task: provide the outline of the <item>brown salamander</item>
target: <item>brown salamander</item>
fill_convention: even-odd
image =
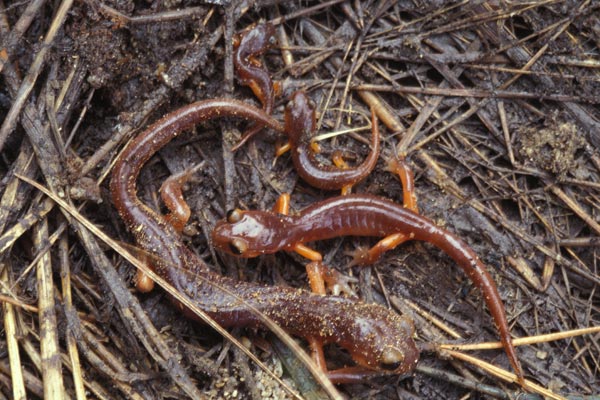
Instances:
[[[371,151],[365,160],[359,165],[353,168],[340,168],[334,165],[324,165],[317,160],[311,146],[312,137],[316,128],[315,110],[314,105],[303,91],[295,92],[285,108],[285,132],[288,138],[291,151],[291,155],[294,166],[299,176],[312,186],[327,190],[335,190],[350,187],[365,178],[375,167],[379,156],[380,148],[380,142],[378,124],[374,113],[372,113],[372,128]]]
[[[358,366],[328,372],[333,382],[353,382],[376,373],[399,374],[409,372],[415,367],[419,354],[413,339],[414,327],[411,320],[377,304],[365,304],[356,300],[332,296],[323,296],[292,288],[268,286],[234,280],[214,273],[205,262],[184,244],[178,232],[169,221],[146,205],[138,198],[136,182],[142,167],[154,154],[182,131],[201,122],[221,117],[239,117],[282,131],[280,124],[261,110],[241,102],[227,99],[214,99],[193,103],[169,114],[153,124],[127,144],[115,162],[110,187],[113,201],[118,212],[135,239],[138,246],[152,256],[151,268],[177,290],[186,295],[220,324],[226,327],[241,326],[260,326],[260,320],[253,309],[257,309],[291,334],[328,343],[335,343],[346,349]],[[235,293],[234,298],[219,287]],[[190,312],[182,309],[189,316],[194,317]]]
[[[231,254],[243,257],[253,257],[264,254],[270,254],[281,250],[298,251],[299,246],[304,247],[304,243],[350,235],[384,237],[380,242],[370,249],[359,254],[357,261],[362,264],[374,263],[385,252],[408,240],[419,240],[429,242],[442,250],[457,262],[457,263],[482,292],[487,305],[499,331],[503,347],[522,384],[523,373],[512,342],[503,304],[495,284],[484,265],[472,249],[462,240],[455,235],[439,227],[430,220],[399,204],[380,197],[356,194],[335,197],[313,204],[294,215],[285,215],[271,211],[250,211],[234,210],[229,212],[226,220],[219,221],[212,232],[212,240],[215,247]]]

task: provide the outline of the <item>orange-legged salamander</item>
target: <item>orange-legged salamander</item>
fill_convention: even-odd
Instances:
[[[242,84],[249,87],[262,104],[264,112],[269,115],[271,114],[274,106],[276,87],[272,81],[269,72],[260,62],[257,58],[264,53],[275,44],[275,28],[272,24],[266,23],[260,23],[250,30],[244,32],[235,38],[234,45],[234,53],[233,60],[238,79]],[[262,129],[262,125],[258,124],[248,129],[242,136],[242,139],[232,147],[232,151],[236,151],[249,139]]]
[[[236,117],[248,119],[280,131],[280,124],[260,110],[241,102],[225,99],[215,99],[193,103],[167,115],[152,125],[127,144],[115,162],[110,185],[112,198],[118,212],[135,239],[139,247],[151,255],[152,261],[150,267],[176,289],[186,295],[220,324],[226,327],[239,326],[260,326],[260,320],[255,313],[256,308],[290,333],[310,340],[315,339],[328,343],[335,343],[346,349],[358,365],[328,372],[333,382],[355,382],[374,374],[402,374],[414,369],[419,355],[413,339],[414,327],[410,319],[401,316],[382,306],[334,296],[321,296],[297,289],[236,281],[212,272],[208,265],[182,242],[180,235],[169,221],[146,205],[138,198],[136,182],[142,167],[156,152],[182,131],[198,123],[220,117]],[[189,317],[195,317],[179,303],[175,302]],[[235,298],[219,288],[235,293]],[[317,360],[324,369],[324,360]]]
[[[289,141],[288,146],[284,146],[283,150],[278,150],[278,156],[289,148],[294,166],[299,176],[312,186],[326,190],[333,190],[342,189],[342,194],[347,194],[350,188],[370,174],[375,167],[380,153],[380,140],[378,124],[374,109],[371,110],[372,120],[371,152],[360,165],[353,168],[340,168],[337,161],[335,165],[324,165],[317,160],[312,145],[312,137],[316,128],[315,105],[303,91],[297,91],[292,96],[285,109],[285,132]],[[388,159],[387,170],[398,175],[403,185],[404,206],[418,213],[414,182],[414,178],[411,170],[403,157]]]
[[[212,240],[215,247],[234,255],[245,257],[253,257],[264,254],[274,253],[281,250],[296,251],[298,246],[308,242],[333,238],[347,235],[385,237],[358,258],[360,263],[371,263],[376,261],[382,253],[408,240],[419,240],[429,242],[442,250],[457,262],[457,263],[482,292],[487,305],[499,331],[503,346],[513,368],[516,372],[520,383],[524,383],[522,370],[512,343],[504,307],[496,286],[483,263],[469,246],[455,235],[439,227],[428,219],[392,201],[377,196],[356,194],[331,198],[311,205],[294,215],[284,215],[269,211],[250,211],[234,210],[229,212],[227,220],[219,221],[212,232]]]
[[[298,91],[293,94],[285,109],[285,132],[288,137],[291,150],[291,155],[294,166],[299,176],[309,184],[320,189],[330,190],[345,189],[344,191],[366,177],[375,167],[379,156],[380,148],[380,142],[378,126],[374,112],[372,112],[372,129],[371,152],[361,164],[353,168],[340,168],[334,165],[325,165],[320,163],[315,156],[315,152],[311,148],[311,139],[316,128],[315,109],[314,104],[304,92]]]

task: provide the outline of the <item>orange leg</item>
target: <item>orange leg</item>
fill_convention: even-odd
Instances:
[[[160,191],[163,201],[169,211],[165,218],[178,232],[182,232],[191,215],[191,211],[187,203],[183,197],[182,186],[187,178],[187,176],[179,176],[175,175],[168,178],[162,185]]]
[[[331,292],[335,295],[342,293],[352,296],[356,295],[348,283],[357,281],[353,278],[347,277],[334,270],[323,265],[322,260],[322,255],[318,252],[302,244],[297,244],[293,250],[297,253],[312,261],[306,267],[308,280],[312,291],[322,295],[326,295],[326,283]]]
[[[276,149],[276,158],[291,150],[291,145],[289,141],[285,143],[278,145]],[[321,153],[321,148],[317,142],[311,142],[310,146],[313,152],[317,153]]]
[[[318,154],[322,152],[320,145],[315,141],[311,141],[310,146],[311,150],[315,153]]]
[[[323,371],[327,373],[327,369],[326,362],[323,349],[323,343],[320,339],[314,338],[307,338],[311,352],[311,356],[316,365]]]
[[[411,234],[395,233],[384,238],[368,250],[358,249],[353,254],[354,258],[350,265],[350,266],[357,265],[367,265],[372,264],[378,260],[384,252],[391,250],[404,242],[412,239],[413,235]]]
[[[322,255],[316,251],[302,244],[298,244],[293,249],[295,252],[312,261],[306,265],[307,275],[311,289],[315,293],[322,295],[326,295],[325,280],[321,273],[322,267]]]
[[[182,187],[196,171],[204,165],[204,163],[199,164],[173,175],[166,179],[159,190],[162,199],[169,212],[165,217],[168,223],[172,225],[178,232],[182,232],[191,215],[191,211],[183,196]],[[135,280],[137,290],[143,293],[150,292],[154,287],[154,282],[145,274],[138,269]]]
[[[301,243],[294,246],[293,251],[306,258],[311,261],[306,267],[308,280],[312,291],[322,295],[326,295],[325,282],[330,289],[336,295],[343,292],[349,295],[356,295],[349,285],[350,282],[355,282],[354,278],[346,277],[336,271],[326,267],[322,263],[322,255],[318,252]],[[290,197],[289,193],[283,193],[277,200],[273,208],[274,212],[285,215],[289,215]]]
[[[136,290],[142,293],[148,293],[152,291],[154,287],[155,283],[151,278],[139,269],[137,269],[136,274],[134,278],[134,283],[136,287]],[[150,256],[146,253],[139,251],[138,259],[142,262],[152,270],[157,270],[151,265],[152,261]]]
[[[335,166],[336,165],[338,168],[343,169],[348,169],[349,165],[347,164],[343,158],[342,153],[339,151],[335,151],[332,156],[332,160]],[[341,195],[347,195],[351,193],[352,185],[346,185],[342,187],[341,191]]]
[[[349,166],[345,161],[341,152],[336,150],[333,154],[332,156],[332,160],[335,166],[336,165],[338,168],[343,169],[347,169],[350,167]]]
[[[325,266],[321,261],[313,261],[306,266],[309,277],[309,281],[314,282],[324,282],[334,296],[343,293],[349,296],[355,297],[357,296],[355,292],[349,284],[357,282],[356,278],[343,275],[336,270]],[[312,291],[317,293],[321,293],[324,294],[325,290],[325,286],[321,287],[311,287]]]
[[[276,145],[275,156],[272,165],[275,165],[276,162],[279,157],[291,149],[291,145],[290,145],[289,141],[284,142],[278,140]]]
[[[411,169],[406,162],[404,157],[402,156],[399,158],[390,158],[388,161],[387,170],[398,175],[402,183],[403,189],[403,201],[404,207],[418,213],[417,201],[414,183],[414,176]]]
[[[312,262],[307,265],[307,274],[312,291],[319,294],[324,295],[326,294],[325,288],[325,284],[320,272],[322,270],[316,265],[322,263],[322,255],[318,252],[300,243],[294,246],[293,251],[312,261]],[[273,211],[280,214],[287,215],[289,214],[290,195],[287,193],[283,193],[278,199],[273,207]]]
[[[182,232],[191,215],[191,211],[183,196],[182,187],[198,169],[202,167],[205,163],[200,163],[200,164],[171,176],[165,180],[160,189],[161,197],[165,205],[169,209],[169,213],[165,217],[167,220],[178,232]]]
[[[289,214],[290,197],[290,193],[284,193],[280,195],[280,196],[277,200],[273,208],[273,211],[280,214],[287,215]]]
[[[322,295],[326,295],[326,286],[334,295],[338,295],[342,292],[350,296],[356,295],[348,283],[357,281],[351,277],[346,277],[335,270],[327,267],[322,262],[322,255],[318,252],[302,244],[297,244],[293,250],[297,253],[312,261],[306,267],[308,280],[312,291]]]
[[[142,293],[147,293],[153,290],[155,284],[154,282],[150,277],[140,270],[137,270],[135,280],[136,290]]]
[[[258,58],[254,56],[251,56],[247,59],[249,63],[255,67],[260,68],[262,68],[263,67],[262,62]],[[261,98],[261,96],[255,92],[254,92],[257,97]]]

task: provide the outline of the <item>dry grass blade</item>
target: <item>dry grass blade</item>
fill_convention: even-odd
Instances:
[[[66,339],[70,362],[72,369],[72,374],[75,388],[75,392],[77,400],[86,400],[86,394],[84,386],[85,379],[80,361],[76,340],[72,331],[66,332]],[[68,242],[66,237],[62,237],[59,243],[61,271],[61,284],[64,303],[66,310],[73,310],[73,305],[71,287],[71,280],[69,264],[69,257]]]
[[[25,303],[20,300],[16,299],[13,293],[9,289],[10,285],[4,280],[0,280],[1,285],[3,294],[0,294],[0,302],[5,304],[9,304],[18,308],[21,308],[29,312],[36,313],[38,312],[38,307],[33,306]]]
[[[17,337],[18,330],[16,320],[14,307],[15,306],[1,299],[2,303],[4,324],[3,324],[5,332],[7,344],[7,348],[11,372],[12,388],[12,394],[14,399],[26,398],[25,384],[21,367],[21,362]],[[4,286],[9,286],[7,269],[5,265],[0,265],[2,272],[0,278]],[[2,289],[3,294],[7,294],[4,287]]]
[[[595,327],[584,328],[546,334],[520,338],[514,338],[512,343],[516,346],[528,345],[546,342],[556,341],[583,335],[589,335],[600,332],[600,326],[593,326]],[[438,345],[440,349],[449,349],[465,351],[471,350],[497,349],[502,348],[501,342],[487,342],[489,343],[466,344],[461,345],[443,344]]]
[[[510,372],[500,369],[473,357],[460,353],[460,351],[497,349],[501,349],[503,345],[499,342],[490,342],[488,343],[460,344],[439,344],[435,347],[443,352],[455,357],[471,363],[476,366],[481,368],[509,382],[515,382],[516,376]],[[566,339],[584,335],[589,335],[600,332],[600,325],[595,327],[585,328],[522,338],[513,339],[514,346],[521,346]],[[530,381],[526,381],[528,389],[543,396],[555,399],[564,399],[564,397],[558,395]]]
[[[67,397],[64,390],[61,359],[61,353],[59,345],[57,319],[55,307],[51,260],[49,253],[45,250],[43,245],[48,239],[48,225],[46,220],[42,220],[39,224],[34,227],[34,243],[38,251],[45,251],[45,255],[39,260],[37,267],[37,275],[39,299],[40,340],[41,366],[44,389],[44,397],[50,399],[57,399]]]
[[[43,201],[40,206],[40,207],[30,213],[23,219],[19,220],[17,224],[8,230],[7,229],[0,238],[0,253],[4,253],[8,249],[26,232],[34,225],[40,221],[46,214],[52,210],[53,206],[53,202]]]
[[[445,350],[444,352],[450,356],[467,362],[501,379],[507,382],[516,382],[517,379],[516,375],[503,369],[497,367],[482,360],[454,350]],[[547,389],[535,383],[525,379],[526,385],[526,389],[532,391],[550,399],[559,400],[567,400],[565,397],[558,395]]]

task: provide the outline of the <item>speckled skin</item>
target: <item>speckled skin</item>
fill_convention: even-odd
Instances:
[[[373,120],[371,151],[367,158],[359,165],[353,168],[343,169],[333,165],[326,165],[319,162],[311,148],[311,142],[316,126],[314,106],[304,92],[299,91],[293,95],[285,110],[285,131],[290,143],[292,160],[296,171],[300,177],[312,186],[326,190],[337,190],[349,185],[353,185],[365,178],[375,167],[379,156],[380,148],[380,141],[377,121]]]
[[[184,294],[219,323],[226,327],[239,326],[261,327],[261,321],[253,309],[258,310],[292,334],[307,338],[315,338],[339,345],[346,349],[357,363],[366,370],[384,373],[406,373],[415,367],[419,354],[413,340],[414,328],[411,320],[381,306],[340,297],[315,295],[303,290],[283,287],[266,286],[233,280],[214,273],[203,260],[183,244],[179,234],[163,217],[141,202],[137,196],[136,181],[143,165],[157,151],[183,130],[203,121],[224,116],[234,116],[253,120],[275,129],[282,130],[277,122],[258,109],[239,102],[215,99],[195,103],[167,115],[148,128],[128,144],[116,161],[110,185],[113,201],[120,215],[135,238],[138,246],[155,257],[151,268],[179,291]],[[187,316],[197,318],[194,314],[175,301]],[[338,381],[344,381],[359,375],[338,375]]]
[[[439,227],[428,219],[395,202],[377,196],[356,194],[330,198],[313,204],[294,215],[283,215],[270,211],[240,211],[242,217],[236,222],[222,220],[217,223],[212,233],[212,240],[215,247],[234,255],[246,257],[253,257],[263,254],[270,254],[282,250],[292,251],[298,244],[344,236],[368,236],[383,237],[397,233],[401,233],[413,240],[426,241],[438,247],[455,260],[467,275],[483,293],[485,301],[496,324],[506,353],[514,369],[522,378],[522,371],[511,338],[504,307],[496,286],[485,266],[470,247],[462,240],[455,235]],[[242,243],[244,251],[241,255],[237,246],[231,247],[233,243]]]

